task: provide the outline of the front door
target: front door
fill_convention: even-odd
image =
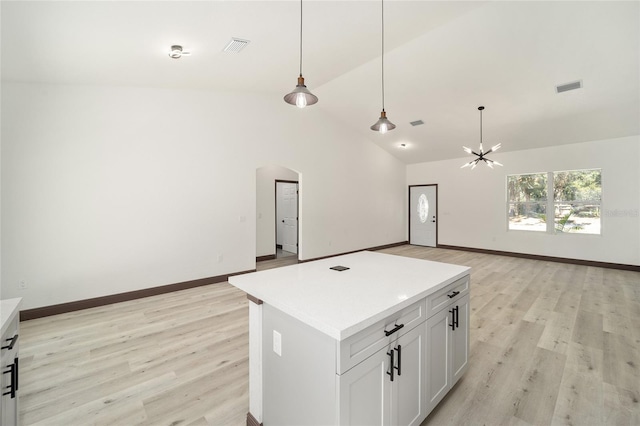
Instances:
[[[436,247],[437,243],[437,185],[417,185],[409,187],[409,243],[416,245]]]

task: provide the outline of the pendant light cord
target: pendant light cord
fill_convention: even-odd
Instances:
[[[300,0],[300,77],[302,77],[302,50],[303,30],[303,25],[302,4],[302,0]]]
[[[382,55],[382,111],[385,111],[385,98],[384,77],[384,0],[381,1],[382,5],[382,39],[381,43]]]

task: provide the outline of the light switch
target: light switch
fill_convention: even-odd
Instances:
[[[280,333],[274,330],[273,333],[273,349],[275,353],[279,356],[282,356],[281,351],[281,346],[282,342],[281,335]]]

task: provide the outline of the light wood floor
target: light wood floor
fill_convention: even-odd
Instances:
[[[560,424],[583,425],[640,425],[640,273],[571,265],[449,250],[401,246],[383,251],[388,253],[472,266],[470,370],[422,425],[537,425]],[[243,425],[248,407],[248,303],[243,292],[223,283],[21,323],[20,414],[23,425],[178,425]],[[259,269],[281,266],[285,263],[280,259],[259,264]]]

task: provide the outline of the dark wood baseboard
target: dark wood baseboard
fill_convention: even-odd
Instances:
[[[260,256],[256,257],[256,262],[266,261],[271,260],[273,260],[277,258],[276,254],[271,254],[273,255],[268,255]]]
[[[238,275],[255,272],[255,269],[240,272],[166,285],[110,295],[59,304],[24,310],[20,312],[20,321],[24,321],[70,312],[122,302],[147,297],[191,288],[211,284],[223,282],[227,281],[230,276]],[[299,263],[333,257],[345,254],[353,253],[364,250],[368,250],[372,251],[399,246],[407,244],[407,241],[401,242],[342,253],[306,260],[299,260]],[[264,260],[271,260],[277,257],[274,255]]]
[[[346,252],[325,256],[303,260],[299,260],[298,263],[304,263],[319,260],[330,258],[343,255],[354,253],[362,251],[375,251],[395,247],[409,244],[407,240],[400,242],[384,245],[367,248]]]
[[[172,284],[127,292],[59,304],[24,310],[20,312],[20,321],[24,321],[90,308],[147,297],[177,291],[227,281],[229,277],[255,271],[256,270],[250,270],[241,272],[205,278]]]
[[[262,426],[262,423],[259,423],[251,413],[247,413],[246,425],[249,426]]]
[[[487,254],[498,255],[538,260],[572,264],[604,268],[626,270],[640,272],[640,266],[636,265],[621,264],[604,262],[578,259],[566,258],[550,256],[522,253],[502,251],[468,247],[454,246],[438,244],[436,248],[475,252]]]

